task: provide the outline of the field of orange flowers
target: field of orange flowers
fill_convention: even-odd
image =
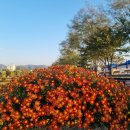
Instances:
[[[13,78],[9,85],[9,90],[0,96],[0,130],[18,130],[16,129],[26,130],[30,128],[41,127],[46,127],[53,130],[57,130],[64,126],[67,127],[73,126],[79,128],[83,128],[90,129],[104,125],[111,130],[126,130],[128,126],[128,122],[130,121],[128,117],[128,107],[130,92],[128,88],[122,83],[120,83],[112,79],[108,79],[107,77],[97,76],[95,72],[88,71],[83,68],[78,68],[80,67],[65,65],[67,66],[54,66],[44,69],[38,69],[21,77]]]

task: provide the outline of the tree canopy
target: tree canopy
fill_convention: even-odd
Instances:
[[[73,19],[71,24],[69,27],[69,31],[67,37],[60,45],[61,49],[60,48],[61,55],[59,59],[58,59],[56,63],[59,64],[70,64],[79,65],[83,66],[83,65],[87,64],[87,62],[91,60],[93,64],[98,65],[96,64],[100,63],[104,65],[109,65],[113,63],[118,63],[122,61],[123,61],[123,56],[127,54],[129,54],[130,50],[129,43],[130,45],[130,4],[129,0],[124,1],[122,0],[115,0],[107,3],[109,4],[107,5],[108,9],[106,10],[95,8],[87,8],[81,9]]]

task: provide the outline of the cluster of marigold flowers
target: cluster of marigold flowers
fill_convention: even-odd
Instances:
[[[39,127],[47,127],[53,130],[57,130],[63,127],[73,127],[90,129],[104,125],[111,130],[125,130],[128,126],[129,119],[128,116],[128,100],[130,92],[128,88],[121,83],[103,76],[97,76],[95,72],[88,71],[83,68],[79,68],[75,66],[65,65],[67,66],[54,66],[44,69],[37,69],[30,73],[25,75],[18,78],[14,78],[11,82],[9,86],[9,92],[0,97],[0,130],[13,130],[18,129],[25,130],[30,128]]]

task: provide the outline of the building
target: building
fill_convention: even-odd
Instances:
[[[117,67],[113,67],[112,70],[113,75],[116,74],[120,74],[118,75],[123,74],[130,74],[130,60],[129,60],[124,63],[117,65],[115,66]]]
[[[16,66],[14,65],[8,65],[7,68],[9,71],[15,71],[16,70]]]
[[[99,71],[99,74],[102,74],[109,75],[111,70],[111,74],[114,75],[125,75],[130,74],[130,60],[127,61],[121,64],[112,64],[111,66],[107,66],[102,68],[102,71]]]

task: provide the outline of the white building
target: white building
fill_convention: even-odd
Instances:
[[[9,71],[15,71],[16,70],[16,66],[14,65],[8,65],[7,68]]]
[[[112,70],[113,74],[130,74],[130,60],[126,61],[126,62],[116,66],[117,67],[113,67]]]
[[[111,71],[112,75],[121,75],[130,74],[130,60],[129,60],[124,63],[116,65],[118,64],[112,64],[111,67]],[[104,73],[107,75],[111,74],[110,73],[110,68],[107,67],[109,66],[105,67],[104,67],[102,71],[102,72],[99,73],[103,74],[101,73],[105,74]]]

